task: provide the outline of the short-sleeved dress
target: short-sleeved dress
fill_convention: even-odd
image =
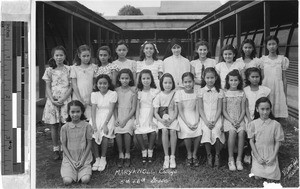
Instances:
[[[237,121],[240,117],[240,116],[242,109],[242,103],[245,103],[246,99],[245,93],[242,91],[236,90],[238,91],[230,91],[228,90],[224,92],[224,95],[223,102],[226,102],[226,109],[228,114],[232,119]],[[239,132],[246,129],[245,127],[245,123],[244,119],[240,122],[240,126],[239,128],[235,128],[230,121],[228,121],[224,116],[224,131],[227,132],[230,130],[234,130],[237,132]]]
[[[96,112],[96,118],[97,132],[93,134],[93,138],[95,138],[95,142],[100,145],[102,140],[103,135],[104,136],[108,138],[113,138],[115,137],[114,130],[115,119],[113,114],[107,125],[108,129],[108,134],[104,134],[103,129],[103,124],[104,124],[108,114],[109,114],[109,107],[111,103],[116,103],[117,101],[117,93],[114,91],[108,90],[108,92],[104,95],[101,94],[100,91],[91,93],[91,103],[97,105]],[[93,120],[91,119],[89,124],[93,125]]]
[[[199,115],[196,115],[196,106],[198,106],[197,95],[195,92],[191,93],[186,93],[183,89],[181,90],[176,91],[175,98],[175,102],[180,103],[182,104],[183,108],[183,113],[185,117],[185,118],[189,123],[193,125],[197,123],[198,122],[198,126],[196,130],[191,130],[185,123],[181,117],[179,113],[178,117],[178,121],[180,129],[178,133],[178,138],[182,139],[189,138],[193,138],[198,137],[202,135],[201,127],[200,126],[197,118],[199,118]]]
[[[259,89],[256,91],[252,91],[250,86],[248,86],[243,89],[245,93],[246,97],[248,101],[248,107],[245,107],[249,109],[251,119],[255,118],[254,117],[255,104],[257,100],[258,99],[262,97],[268,97],[271,91],[268,87],[263,86],[259,86]]]
[[[287,70],[289,65],[289,60],[285,57],[281,55],[278,55],[276,59],[271,59],[267,56],[263,56],[261,57],[262,65],[263,66],[261,66],[264,71],[264,78],[262,82],[262,85],[267,87],[271,89],[271,94],[270,92],[269,98],[272,104],[272,112],[275,117],[280,117],[284,118],[288,117],[288,111],[286,99],[286,96],[284,92],[284,88],[283,84],[282,73],[283,70]]]
[[[66,142],[67,148],[73,160],[77,162],[81,160],[84,156],[87,145],[87,140],[92,140],[92,129],[90,124],[85,121],[82,120],[77,124],[76,125],[71,122],[67,122],[66,124],[62,126],[60,134],[60,138],[62,142]],[[84,164],[79,170],[75,168],[68,158],[64,152],[63,154],[63,158],[61,166],[61,175],[64,179],[64,177],[69,177],[73,179],[74,181],[78,181],[85,175],[92,175],[92,171],[91,167],[92,157],[91,151],[90,151],[84,163]]]
[[[245,64],[244,70],[245,68],[245,70],[252,67],[260,68],[260,66],[261,62],[259,58],[254,57],[249,63],[245,63],[242,57],[241,57],[237,59],[236,58],[236,62],[241,62]]]
[[[191,67],[190,63],[188,59],[180,55],[179,58],[173,55],[171,56],[166,58],[163,62],[163,73],[169,73],[173,76],[176,87],[181,86],[182,86],[182,80],[181,78],[184,72],[190,72],[190,67]]]
[[[91,95],[93,88],[93,74],[96,69],[97,69],[97,65],[93,64],[88,64],[90,65],[86,68],[84,68],[75,65],[71,67],[71,72],[70,76],[72,79],[75,78],[77,79],[77,84],[80,95],[84,102],[88,104],[85,108],[85,116],[87,117],[87,121],[91,119],[91,107],[90,103]],[[74,91],[73,90],[72,99],[73,100],[77,100],[79,99],[76,95]]]
[[[199,91],[198,97],[203,100],[203,107],[207,120],[210,121],[214,120],[218,107],[218,99],[222,99],[224,94],[222,90],[221,89],[219,93],[214,86],[211,90],[206,86]],[[225,140],[225,136],[223,131],[221,131],[222,127],[222,117],[220,116],[217,121],[216,120],[215,126],[212,130],[207,127],[204,122],[202,118],[200,118],[200,124],[202,131],[202,136],[201,143],[209,143],[213,144],[215,143],[217,138],[219,138],[220,142],[224,144]]]
[[[268,119],[264,121],[259,118],[250,122],[248,131],[247,132],[249,139],[254,138],[257,151],[259,155],[262,159],[267,160],[271,158],[274,153],[275,141],[284,141],[284,133],[281,126],[278,122],[274,120]],[[252,165],[251,172],[256,176],[268,179],[276,180],[280,180],[281,175],[277,156],[274,164],[272,165],[263,165],[259,164],[252,151]]]
[[[136,72],[137,68],[137,64],[136,61],[128,59],[125,60],[127,61],[122,62],[118,60],[113,61],[112,64],[116,64],[119,68],[121,70],[126,68],[131,70],[132,72]]]
[[[171,117],[169,118],[174,118],[175,110],[176,106],[174,97],[175,91],[171,91],[169,94],[165,94],[165,93],[161,91],[155,98],[153,101],[153,107],[155,108],[164,107],[168,107],[168,115]],[[179,128],[178,121],[176,118],[171,124],[169,127],[164,126],[161,122],[158,121],[158,129],[169,129],[179,131]]]
[[[52,92],[53,99],[57,99],[57,100],[63,97],[69,89],[71,87],[70,68],[70,67],[65,65],[61,68],[56,68],[54,69],[51,67],[46,68],[45,72],[42,78],[46,83],[50,82],[51,94]],[[67,104],[71,101],[71,94],[64,102],[63,106],[59,108],[53,104],[52,103],[50,99],[48,97],[47,99],[44,110],[42,119],[45,123],[49,124],[53,124],[61,122],[60,121],[63,123],[67,122],[65,121],[68,116],[67,108]]]
[[[234,62],[233,62],[231,66],[228,68],[225,62],[221,62],[216,65],[215,68],[220,77],[221,81],[221,86],[223,90],[225,86],[225,79],[227,74],[231,71],[235,69],[239,70],[240,74],[241,72],[244,68],[245,67],[245,63],[240,61],[236,61]]]
[[[205,61],[201,62],[199,59],[191,61],[191,65],[194,67],[195,71],[195,76],[200,82],[202,79],[202,72],[205,70],[202,70],[204,65],[204,69],[210,67],[215,67],[216,63],[216,61],[215,60],[210,58],[206,58]]]
[[[96,69],[94,73],[94,78],[95,78],[101,74],[106,74],[110,76],[111,79],[113,71],[118,71],[121,69],[116,65],[118,64],[114,64],[110,63],[105,66],[101,66]]]
[[[157,60],[152,63],[154,64],[147,65],[145,61],[145,60],[143,61],[137,61],[137,73],[139,73],[143,70],[145,69],[149,69],[152,73],[157,89],[160,89],[159,80],[159,72],[163,73],[162,66],[162,62],[161,60]]]
[[[155,119],[153,115],[149,115],[151,110],[152,108],[153,110],[153,100],[159,92],[157,89],[154,89],[152,88],[148,91],[143,91],[145,90],[139,91],[138,92],[139,108],[139,115],[138,119],[139,121],[139,125],[134,132],[136,133],[134,134],[145,134],[153,132],[157,132],[157,128],[155,128],[151,127],[150,122],[151,117],[152,117],[152,121],[156,124],[157,124],[157,120]]]
[[[116,106],[118,114],[118,119],[121,121],[123,121],[128,115],[133,107],[132,108],[134,98],[136,98],[136,94],[137,95],[134,89],[132,88],[126,91],[123,91],[120,87],[116,89],[118,96],[117,106]],[[134,116],[132,116],[123,128],[119,127],[115,127],[115,133],[124,134],[124,133],[128,133],[131,135],[133,134],[134,124]]]

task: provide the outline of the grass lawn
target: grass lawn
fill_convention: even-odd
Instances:
[[[254,179],[249,177],[251,166],[244,164],[244,170],[232,172],[228,170],[227,161],[227,149],[223,150],[221,155],[222,161],[222,165],[219,169],[206,166],[206,155],[204,146],[201,146],[199,152],[201,165],[198,167],[185,167],[186,150],[182,142],[179,146],[176,155],[177,168],[173,170],[161,170],[164,156],[163,150],[161,145],[157,145],[154,151],[154,162],[147,165],[141,164],[141,152],[136,148],[132,148],[131,154],[132,164],[130,168],[119,169],[116,164],[118,156],[116,150],[112,147],[109,148],[107,156],[108,164],[105,171],[101,172],[93,172],[92,178],[89,184],[85,185],[80,183],[75,183],[67,187],[64,186],[60,175],[60,167],[61,161],[52,161],[52,144],[50,132],[44,132],[45,128],[50,128],[45,125],[37,124],[36,143],[36,187],[39,188],[145,188],[187,188],[192,187],[196,188],[217,187],[222,187],[234,188],[232,187],[244,188],[263,187],[263,181]],[[280,182],[283,187],[299,187],[299,170],[298,170],[299,163],[292,167],[293,161],[299,161],[299,141],[298,120],[289,118],[283,126],[285,134],[285,141],[280,148],[279,157],[279,162],[282,173],[282,178]]]

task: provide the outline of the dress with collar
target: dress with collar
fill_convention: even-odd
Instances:
[[[218,109],[218,100],[223,98],[223,91],[220,89],[219,93],[214,86],[211,90],[206,86],[202,88],[201,88],[198,94],[198,98],[200,98],[200,100],[203,100],[203,106],[204,112],[208,121],[211,121],[215,119],[215,116]],[[217,121],[216,120],[215,126],[212,130],[207,127],[204,122],[202,118],[200,118],[200,124],[202,131],[202,136],[201,143],[210,143],[213,145],[216,141],[217,138],[219,138],[220,142],[224,144],[225,142],[225,136],[223,131],[222,130],[222,117],[220,116]]]

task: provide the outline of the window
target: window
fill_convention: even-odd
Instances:
[[[279,30],[277,34],[277,36],[279,40],[279,46],[283,45],[286,46],[287,44],[288,37],[289,35],[290,29],[286,29],[282,30]]]
[[[289,51],[288,57],[290,61],[298,61],[298,47],[291,47],[290,46]]]
[[[298,46],[298,28],[295,28],[290,42],[290,45],[293,45]]]

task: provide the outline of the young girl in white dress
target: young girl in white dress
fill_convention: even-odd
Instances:
[[[136,110],[137,98],[136,90],[134,86],[134,81],[133,74],[130,69],[124,68],[118,73],[117,80],[117,86],[116,91],[118,95],[118,99],[115,110],[115,119],[116,117],[115,126],[115,130],[116,140],[118,148],[119,154],[119,158],[117,164],[120,169],[124,165],[125,167],[129,167],[131,162],[130,159],[130,151],[131,139],[133,134],[134,126],[134,115]],[[125,150],[125,156],[123,150],[123,143]]]
[[[284,133],[280,123],[274,120],[275,119],[272,113],[272,106],[270,100],[266,97],[261,97],[256,101],[255,108],[255,116],[253,121],[249,125],[248,131],[248,136],[252,150],[252,164],[251,173],[253,173],[256,179],[264,178],[271,180],[280,180],[281,176],[280,167],[279,168],[278,157],[279,148],[284,139]]]
[[[154,82],[158,90],[159,88],[159,79],[163,73],[162,65],[162,61],[160,60],[158,60],[157,55],[159,53],[155,43],[149,41],[145,41],[140,50],[140,61],[137,61],[137,78],[139,78],[139,75],[142,70],[146,69],[150,70],[153,76]]]
[[[92,141],[92,136],[93,132],[90,124],[86,122],[86,118],[84,114],[85,109],[83,104],[79,100],[74,100],[68,103],[68,118],[66,119],[67,123],[63,125],[61,129],[60,136],[62,144],[63,152],[63,158],[61,166],[61,175],[63,179],[64,184],[67,185],[71,184],[74,180],[76,182],[80,181],[84,184],[87,184],[90,180],[92,173],[91,167],[92,157],[91,151]]]
[[[289,61],[284,55],[279,55],[278,49],[279,39],[275,36],[268,36],[265,41],[268,52],[268,56],[262,56],[261,59],[262,63],[261,66],[263,77],[262,85],[267,87],[271,89],[271,94],[270,92],[269,98],[273,106],[272,111],[276,119],[277,118],[288,118],[287,97],[287,88],[286,71],[289,66]]]
[[[237,69],[229,72],[226,78],[226,82],[223,101],[224,128],[224,132],[228,133],[228,153],[229,157],[228,160],[228,164],[229,170],[233,171],[238,170],[243,170],[242,159],[243,151],[244,147],[245,133],[246,128],[244,119],[245,115],[245,106],[246,98],[242,88],[243,86],[243,80]],[[236,142],[235,142],[238,137],[238,153],[237,158],[235,164],[234,157],[234,149]]]
[[[139,75],[137,89],[138,87],[138,99],[136,111],[136,130],[134,131],[138,142],[142,151],[142,163],[146,163],[148,158],[148,162],[152,164],[153,158],[153,149],[156,137],[157,129],[157,121],[153,115],[153,100],[159,92],[156,87],[151,71],[147,69],[143,69]],[[147,134],[148,142],[148,148],[145,147],[144,134]]]
[[[239,70],[240,74],[242,73],[245,66],[245,63],[240,61],[238,63],[236,60],[237,53],[235,48],[230,44],[229,45],[225,45],[221,50],[221,60],[215,67],[215,68],[217,72],[220,77],[221,81],[221,88],[224,89],[225,85],[225,79],[227,74],[231,71],[235,69]]]
[[[104,74],[100,74],[96,79],[96,83],[97,87],[96,91],[91,93],[92,113],[92,118],[90,122],[92,126],[94,132],[93,137],[94,138],[93,143],[93,148],[92,148],[95,159],[96,157],[96,161],[93,165],[92,170],[95,171],[97,170],[102,172],[105,168],[107,163],[106,158],[106,154],[108,146],[108,140],[115,138],[114,129],[115,119],[113,114],[115,105],[117,101],[117,94],[114,90],[111,79],[108,75]],[[101,159],[100,157],[98,148],[101,144]]]
[[[163,73],[169,73],[173,76],[175,83],[176,88],[181,87],[179,88],[183,88],[182,85],[181,77],[183,73],[191,71],[191,67],[190,63],[188,59],[184,57],[184,53],[182,49],[182,44],[180,40],[175,38],[173,38],[167,48],[166,51],[165,55],[163,59]]]
[[[205,68],[210,67],[215,67],[216,63],[217,62],[213,59],[209,57],[211,57],[209,50],[209,45],[207,41],[200,41],[195,44],[195,51],[197,55],[195,57],[193,61],[191,61],[191,65],[193,69],[192,73],[195,75],[195,84],[200,85],[201,85],[202,75],[203,72]]]
[[[133,72],[134,83],[136,83],[136,77],[137,65],[136,61],[126,58],[127,54],[129,50],[128,44],[123,40],[119,40],[121,41],[118,41],[117,46],[115,50],[116,54],[117,52],[118,59],[112,62],[112,64],[116,64],[119,68],[121,70],[126,68],[131,70],[132,74]]]
[[[165,73],[160,79],[160,85],[161,91],[155,98],[153,102],[154,111],[154,115],[158,121],[158,129],[162,129],[162,142],[165,156],[164,158],[163,169],[172,168],[176,168],[175,153],[177,141],[177,131],[179,131],[179,127],[177,119],[178,112],[177,107],[175,103],[174,97],[175,93],[175,85],[174,80],[171,74]],[[169,157],[169,144],[171,147],[171,154]],[[170,134],[170,140],[168,139]]]
[[[192,166],[199,167],[199,161],[197,157],[198,147],[199,147],[202,133],[201,128],[199,124],[199,115],[197,95],[194,89],[194,76],[191,72],[187,72],[182,75],[182,81],[184,89],[177,91],[175,95],[175,101],[177,104],[179,113],[178,118],[180,129],[178,133],[178,138],[183,139],[187,150],[187,154],[186,165],[189,166],[194,165]],[[192,149],[192,142],[193,144],[193,152]]]
[[[70,73],[70,67],[65,64],[67,64],[66,57],[66,52],[65,48],[61,46],[58,46],[53,48],[51,52],[52,58],[48,62],[49,66],[46,70],[42,78],[46,83],[46,89],[47,99],[44,110],[42,120],[47,124],[51,124],[51,134],[53,145],[53,159],[56,160],[60,159],[60,155],[59,150],[60,150],[59,143],[59,137],[60,123],[65,123],[65,120],[68,116],[67,108],[67,104],[72,100],[70,95],[72,91]]]
[[[97,65],[91,63],[91,50],[89,46],[85,45],[80,45],[82,46],[78,47],[77,52],[74,59],[74,64],[71,68],[71,73],[70,75],[72,79],[72,84],[73,92],[72,99],[74,100],[78,100],[84,104],[85,108],[85,115],[88,121],[89,120],[91,119],[91,104],[90,99],[93,88],[93,74],[97,68]]]
[[[201,116],[200,123],[202,131],[202,136],[201,143],[204,143],[207,155],[207,162],[209,166],[213,166],[213,160],[211,152],[211,145],[214,145],[216,153],[215,154],[215,160],[214,164],[216,167],[220,167],[220,153],[222,146],[225,142],[225,137],[223,131],[222,117],[221,116],[222,107],[223,91],[219,88],[221,88],[220,82],[220,78],[215,69],[209,67],[204,70],[203,75],[201,86],[202,87],[198,94],[199,100],[199,111]]]

